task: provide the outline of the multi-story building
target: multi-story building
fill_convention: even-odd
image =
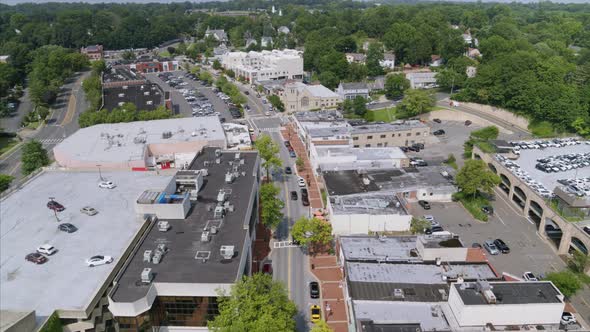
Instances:
[[[223,152],[214,148],[205,148],[190,165],[189,170],[206,174],[207,185],[201,187],[202,181],[196,181],[198,195],[190,203],[189,213],[183,219],[170,214],[173,209],[182,210],[181,206],[169,206],[174,202],[186,199],[180,194],[168,195],[167,204],[161,204],[161,193],[146,192],[137,199],[136,208],[149,208],[154,219],[116,278],[113,287],[108,296],[108,308],[117,323],[119,332],[133,332],[149,330],[165,330],[200,331],[207,330],[207,322],[218,314],[217,301],[220,291],[227,291],[245,275],[250,275],[252,266],[252,241],[256,236],[256,226],[258,222],[258,206],[259,160],[257,152]]]
[[[335,108],[342,102],[342,98],[336,93],[320,84],[316,85],[309,85],[296,81],[292,81],[290,82],[286,82],[278,93],[285,107],[285,110],[290,113],[295,112],[314,110],[331,108]]]
[[[365,98],[365,99],[369,97],[369,88],[367,84],[368,83],[360,82],[343,83],[341,82],[337,88],[336,92],[340,95],[343,100],[354,99],[359,96]]]
[[[103,59],[103,46],[101,45],[89,45],[91,46],[83,47],[81,48],[80,52],[88,57],[90,61],[95,61]]]
[[[151,61],[143,61],[134,63],[129,65],[129,68],[137,72],[144,73],[162,72],[175,71],[179,70],[180,66],[178,61],[156,60]]]
[[[406,77],[410,82],[410,87],[413,89],[421,89],[434,88],[438,86],[436,78],[436,72],[412,72],[406,73]]]
[[[353,143],[353,147],[373,147],[404,146],[409,146],[415,143],[425,143],[427,138],[430,134],[430,127],[427,125],[417,120],[410,120],[387,124],[365,124],[351,127],[351,132]]]
[[[228,37],[224,30],[223,29],[213,30],[212,30],[208,28],[207,29],[205,33],[205,38],[209,38],[209,37],[213,38],[217,41],[223,43],[228,41]]]
[[[296,50],[284,49],[286,50],[277,50],[257,52],[229,52],[221,56],[221,62],[224,68],[233,70],[238,77],[242,77],[252,83],[268,80],[289,79],[303,79],[303,60],[302,53]]]

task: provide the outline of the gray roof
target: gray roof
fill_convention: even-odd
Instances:
[[[403,131],[418,128],[429,129],[429,126],[425,124],[418,120],[408,120],[394,123],[374,124],[365,124],[357,126],[353,126],[351,132],[353,134],[379,133]]]
[[[390,159],[403,159],[407,157],[399,147],[386,147],[364,148],[356,148],[348,146],[339,147],[316,147],[316,150],[319,157],[328,156],[338,157],[339,156],[355,156],[357,160],[376,161]],[[315,137],[311,133],[312,129],[314,132],[320,131],[319,128],[309,128],[310,136]],[[325,129],[334,130],[331,128],[327,128]],[[338,132],[344,132],[343,130]]]
[[[339,98],[340,96],[336,93],[326,87],[322,85],[307,85],[306,89],[310,92],[310,94],[316,97],[325,98]]]
[[[307,129],[308,135],[313,138],[329,137],[342,135],[343,136],[347,136],[345,137],[350,138],[350,129],[347,127],[326,127],[314,128],[312,127]]]
[[[563,303],[562,295],[552,283],[548,281],[541,281],[537,282],[493,282],[489,283],[492,291],[496,297],[497,301],[495,305],[510,304],[529,304],[552,303]],[[465,283],[461,284],[453,284],[462,300],[465,305],[489,305],[483,295],[475,289],[475,283]]]
[[[102,172],[102,176],[118,185],[115,189],[102,189],[98,187],[99,177],[97,172],[77,172],[48,171],[42,173],[0,202],[0,237],[0,310],[35,310],[40,319],[49,315],[56,309],[78,312],[85,312],[94,298],[103,294],[97,294],[144,223],[134,210],[134,201],[144,189],[164,189],[172,181],[172,176],[159,176],[151,172]],[[25,255],[34,252],[37,247],[47,242],[58,250],[44,265],[36,265],[24,260]],[[54,212],[46,207],[49,197],[53,197],[66,208],[57,214],[60,223],[73,223],[79,230],[70,234],[58,231]],[[88,269],[85,263],[86,259],[99,254],[112,256],[115,261],[111,264]],[[88,216],[79,212],[83,206],[91,206],[99,212],[96,216]]]
[[[445,295],[449,295],[449,287],[446,283],[430,284],[406,283],[407,282],[397,283],[368,282],[348,281],[349,296],[354,300],[381,301],[389,301],[394,302],[398,301],[413,302],[440,302],[444,301]],[[401,289],[403,292],[403,298],[396,297],[395,292]]]
[[[239,172],[245,172],[245,176],[240,176],[231,184],[225,183],[225,173],[232,167],[228,164],[234,161],[235,152],[222,152],[220,165],[215,163],[215,148],[206,148],[191,164],[190,169],[208,169],[208,175],[205,179],[205,184],[199,192],[200,197],[185,220],[168,220],[172,229],[167,232],[160,232],[156,227],[152,227],[145,238],[131,258],[118,280],[118,285],[110,295],[115,302],[133,302],[147,295],[149,286],[136,283],[145,267],[151,268],[154,275],[153,283],[189,283],[230,284],[236,282],[244,272],[240,268],[240,263],[246,251],[244,247],[251,245],[246,242],[255,225],[249,225],[250,198],[254,195],[255,178],[258,165],[258,152],[241,152],[240,156],[244,159],[244,165],[240,166]],[[223,218],[217,234],[213,235],[208,243],[200,241],[202,232],[211,225],[220,223],[220,219],[215,219],[210,208],[215,206],[220,188],[230,195],[228,200],[234,207],[234,212],[230,212]],[[169,249],[159,264],[145,263],[143,259],[144,250],[154,250],[159,243],[165,243]],[[219,250],[222,245],[233,245],[236,253],[231,260],[223,259]],[[206,262],[202,262],[195,257],[198,252],[207,252],[210,256]],[[209,162],[209,166],[205,168],[205,162]]]
[[[331,199],[331,204],[334,214],[361,214],[384,215],[407,215],[408,213],[395,196],[375,194],[374,195],[358,196],[347,196]]]
[[[383,237],[367,236],[340,236],[340,247],[343,253],[345,260],[350,261],[382,261],[386,260],[391,261],[395,260],[402,261],[419,261],[420,259],[416,251],[416,236]]]
[[[367,327],[361,330],[367,332],[394,332],[447,331],[452,331],[442,312],[441,304],[429,302],[398,302],[376,301],[365,301],[357,300],[353,302],[353,308],[355,315],[356,321],[368,321],[372,323],[363,322],[360,324]],[[433,312],[438,313],[433,316]]]
[[[147,110],[154,110],[163,104],[164,98],[162,91],[157,84],[149,83],[142,85],[129,85],[124,88],[122,86],[105,88],[103,89],[104,109],[111,111],[115,108],[119,107],[119,103],[131,103],[136,106],[138,111]]]
[[[343,116],[341,112],[336,110],[321,110],[319,111],[308,111],[296,112],[294,115],[296,119],[300,122],[324,122],[343,121]]]
[[[407,73],[406,76],[407,79],[414,83],[432,83],[432,82],[436,83],[436,72],[414,72],[412,73]]]
[[[351,82],[349,83],[339,83],[341,84],[344,91],[351,90],[360,90],[367,89],[368,91],[368,87],[367,83],[363,82]]]

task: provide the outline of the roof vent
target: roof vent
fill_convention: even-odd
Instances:
[[[225,181],[228,185],[229,184],[233,183],[234,178],[234,174],[230,172],[229,172],[227,173],[226,173],[225,177]]]
[[[221,155],[221,149],[216,149],[215,151],[215,155],[218,159]]]
[[[210,251],[197,251],[195,258],[197,260],[201,260],[203,264],[204,263],[209,259],[210,255]]]
[[[239,160],[240,158],[240,153],[235,153],[235,157],[234,158],[235,160]]]
[[[144,251],[143,260],[145,262],[151,262],[153,254],[153,251],[151,250],[146,250]]]
[[[208,231],[204,231],[201,236],[201,242],[209,242],[211,237],[210,238],[210,233]]]
[[[394,299],[398,299],[403,300],[405,297],[403,289],[395,288],[393,294]]]
[[[149,283],[151,282],[153,278],[152,269],[150,268],[144,268],[141,273],[141,282],[144,283]]]
[[[216,206],[214,212],[214,217],[217,219],[222,219],[225,214],[225,208],[224,210],[223,206]]]
[[[220,158],[216,158],[215,162],[216,164],[220,164],[221,160]]]
[[[226,199],[226,193],[222,190],[224,189],[220,189],[217,196],[217,202],[223,203]]]
[[[234,246],[232,245],[222,245],[220,249],[220,253],[224,259],[231,259],[234,255]]]
[[[210,232],[212,233],[210,234],[217,234],[218,230],[217,226],[211,226]]]
[[[166,232],[170,229],[170,225],[168,221],[159,221],[158,224],[158,230],[161,232]]]
[[[488,304],[495,304],[497,301],[495,294],[489,289],[485,290],[482,293]]]

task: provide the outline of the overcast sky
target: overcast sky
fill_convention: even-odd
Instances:
[[[125,3],[129,2],[140,3],[146,3],[157,2],[161,3],[184,2],[188,0],[109,0],[86,0],[82,1],[78,0],[0,0],[0,3],[11,5],[22,3],[35,3],[58,2],[76,2],[99,3]],[[519,2],[525,3],[538,2],[538,0],[481,0],[484,2],[498,2],[502,3]],[[554,0],[551,2],[560,3],[590,3],[590,0]],[[224,2],[230,0],[192,0],[193,3],[216,1]],[[474,2],[478,0],[451,0],[457,2]],[[362,1],[372,1],[379,2],[379,0],[359,0]],[[438,1],[445,2],[449,0],[440,0]]]

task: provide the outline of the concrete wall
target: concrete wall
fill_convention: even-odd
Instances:
[[[35,311],[25,312],[17,312],[6,310],[2,310],[0,313],[0,332],[30,332],[34,331],[36,324],[36,316]]]
[[[336,214],[330,213],[330,222],[332,225],[334,235],[351,235],[362,234],[366,235],[370,232],[401,232],[410,230],[411,216],[409,215],[382,215],[360,214]]]
[[[418,251],[422,257],[426,261],[435,261],[438,257],[444,262],[461,262],[465,261],[467,256],[468,248],[429,248],[425,247],[423,238],[418,238],[416,245]],[[440,237],[440,242],[449,238],[446,237]],[[431,236],[425,235],[426,238]],[[436,236],[432,236],[432,238],[436,238]]]
[[[493,125],[497,127],[501,133],[508,134],[512,134],[512,131],[507,130],[501,126],[498,126],[494,123],[488,120],[484,119],[478,116],[458,110],[444,109],[435,111],[424,114],[419,117],[422,120],[432,121],[435,117],[444,121],[450,121],[463,122],[467,120],[472,121],[473,124],[483,127]]]
[[[529,122],[526,118],[515,114],[515,113],[496,107],[488,105],[479,104],[473,103],[461,102],[462,105],[475,109],[479,111],[485,112],[509,122],[524,130],[528,130],[528,126]]]

